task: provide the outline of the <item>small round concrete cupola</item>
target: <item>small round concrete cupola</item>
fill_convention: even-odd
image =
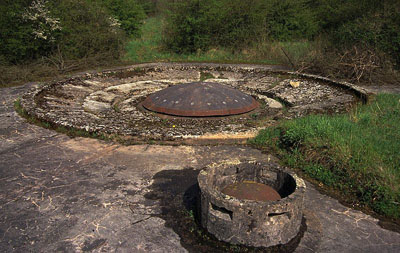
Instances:
[[[276,164],[251,161],[228,160],[217,164],[212,164],[208,166],[199,173],[198,180],[201,192],[201,225],[210,233],[220,240],[230,243],[256,247],[267,247],[287,243],[299,233],[303,215],[303,201],[306,187],[304,181],[293,173],[282,168]]]
[[[217,83],[205,82],[192,82],[194,83],[189,83],[174,85],[154,93],[147,97],[142,104],[145,109],[159,113],[177,116],[190,117],[201,117],[226,116],[240,114],[249,112],[255,109],[259,106],[258,102],[251,96],[231,87]]]

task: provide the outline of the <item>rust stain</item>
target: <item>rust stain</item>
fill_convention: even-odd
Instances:
[[[281,199],[281,198],[278,192],[270,186],[252,181],[245,180],[245,181],[240,182],[229,185],[222,190],[222,193],[240,199],[252,200],[261,201],[275,201]]]

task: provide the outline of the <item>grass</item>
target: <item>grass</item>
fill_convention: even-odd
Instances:
[[[131,61],[139,63],[142,62],[170,61],[174,62],[178,61],[185,62],[196,62],[194,61],[202,62],[206,61],[211,62],[227,62],[237,60],[237,56],[225,50],[210,50],[209,52],[186,55],[177,54],[164,49],[163,44],[162,31],[163,21],[161,17],[150,17],[145,22],[141,30],[142,34],[141,38],[134,39],[128,43],[125,59]]]
[[[373,210],[377,213],[396,220],[400,220],[400,99],[400,95],[379,94],[369,105],[359,105],[347,114],[339,115],[311,115],[303,118],[281,122],[279,125],[260,131],[259,135],[250,141],[253,145],[276,153],[282,160],[285,165],[299,170],[307,176],[317,180],[329,188],[336,190],[348,199],[352,199],[353,203]]]
[[[125,55],[120,59],[103,61],[95,59],[81,59],[70,64],[74,67],[68,70],[60,71],[59,66],[56,66],[43,59],[38,60],[30,63],[15,65],[2,65],[0,62],[0,88],[20,85],[30,81],[44,81],[62,77],[75,72],[87,70],[88,66],[92,69],[100,69],[106,67],[111,67],[136,63],[153,62],[203,62],[226,63],[275,64],[290,66],[296,65],[310,53],[313,49],[313,43],[305,41],[291,42],[266,42],[251,46],[240,51],[234,52],[230,49],[218,48],[213,48],[205,52],[200,51],[192,54],[177,54],[165,49],[163,45],[163,37],[162,32],[163,24],[163,20],[161,16],[155,16],[147,19],[141,29],[142,35],[140,38],[135,38],[128,42]]]
[[[148,18],[142,27],[142,38],[134,39],[128,43],[127,50],[124,60],[131,61],[136,63],[147,62],[205,62],[228,63],[246,63],[269,64],[281,64],[290,65],[288,58],[283,52],[284,50],[291,60],[295,62],[300,58],[307,53],[310,47],[310,42],[286,42],[262,43],[255,47],[251,47],[238,52],[232,52],[231,50],[222,48],[214,48],[204,52],[200,51],[193,54],[177,54],[165,49],[163,45],[163,37],[162,32],[163,22],[162,17],[158,16]]]
[[[337,190],[350,198],[354,199],[355,203],[372,209],[376,212],[395,219],[400,219],[400,108],[399,95],[378,95],[376,101],[367,105],[359,106],[346,115],[313,115],[290,121],[281,122],[278,126],[263,130],[250,142],[255,146],[275,152],[280,157],[284,164],[293,168],[299,168],[306,175],[333,189]],[[163,22],[161,17],[152,17],[147,19],[142,28],[142,37],[138,39],[133,39],[128,43],[125,56],[123,61],[136,63],[169,61],[178,62],[208,62],[274,64],[297,65],[316,45],[306,41],[292,42],[265,42],[238,52],[219,48],[188,55],[179,55],[166,50],[163,46],[162,32]],[[46,77],[52,68],[37,70],[31,67],[12,66],[1,70],[4,75],[0,79],[0,87],[5,87],[34,79]],[[19,101],[15,101],[15,107],[17,112],[26,118],[29,122],[64,133],[70,136],[79,136],[106,139],[111,139],[106,136],[75,129],[69,129],[52,125],[46,122],[42,122],[31,117],[24,112]],[[202,80],[212,77],[202,73]]]

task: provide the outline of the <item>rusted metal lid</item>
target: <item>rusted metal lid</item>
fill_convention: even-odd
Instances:
[[[154,93],[145,99],[142,105],[147,109],[155,112],[178,116],[198,117],[217,116],[225,116],[245,113],[253,110],[258,107],[258,102],[251,96],[231,87],[216,83],[204,82],[193,82],[195,83],[178,84]]]
[[[268,201],[275,201],[281,199],[281,195],[271,187],[267,185],[259,183],[252,181],[244,181],[229,185],[222,190],[222,193],[242,200],[247,199],[245,200]]]

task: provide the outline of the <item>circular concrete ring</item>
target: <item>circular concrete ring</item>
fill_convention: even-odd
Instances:
[[[303,213],[303,201],[306,187],[304,181],[295,174],[284,169],[273,163],[263,163],[252,161],[231,161],[227,160],[218,164],[211,164],[200,172],[198,177],[198,181],[201,191],[201,223],[204,228],[220,240],[230,243],[256,247],[268,247],[281,244],[286,244],[297,235],[300,229]],[[236,182],[241,182],[246,180],[250,180],[268,185],[272,187],[280,194],[282,198],[276,201],[268,201],[242,200],[225,194],[221,192],[226,186]]]

